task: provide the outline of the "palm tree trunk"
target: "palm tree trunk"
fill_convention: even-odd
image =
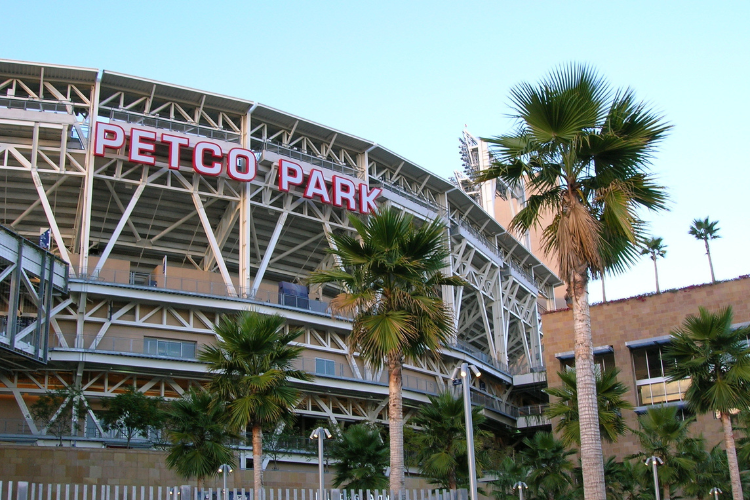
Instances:
[[[390,490],[396,492],[404,490],[404,460],[403,437],[403,416],[402,393],[402,361],[400,352],[388,356],[389,390],[389,425],[390,447]]]
[[[606,496],[601,439],[598,416],[598,409],[595,380],[593,347],[587,286],[588,280],[585,267],[571,273],[568,286],[573,302],[573,314],[575,338],[575,360],[581,446],[580,446],[583,474],[584,500],[605,500]]]
[[[656,293],[659,294],[660,292],[659,282],[658,275],[657,262],[655,257],[653,258],[655,274],[656,288]]]
[[[742,500],[743,498],[738,462],[730,415],[721,411],[721,420],[723,425],[725,445],[729,468],[732,490],[733,500]]]
[[[252,429],[253,470],[255,496],[255,500],[261,500],[263,484],[262,477],[262,429],[260,425],[255,425]]]
[[[711,275],[712,283],[715,283],[716,281],[713,268],[709,245],[708,240],[704,240],[704,241],[709,262],[710,269]]]

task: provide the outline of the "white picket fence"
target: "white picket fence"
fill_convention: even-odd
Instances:
[[[253,489],[237,488],[227,488],[226,495],[222,488],[200,489],[185,485],[175,486],[84,485],[76,484],[31,483],[23,481],[0,481],[0,500],[255,500]],[[351,490],[327,489],[324,493],[324,500],[468,500],[468,493],[466,489],[452,490],[431,490],[419,489],[403,490],[397,493],[386,490]],[[318,489],[292,489],[264,488],[261,493],[261,500],[318,500]]]

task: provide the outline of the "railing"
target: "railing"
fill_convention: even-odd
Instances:
[[[505,259],[505,255],[503,251],[479,229],[475,227],[467,220],[461,217],[452,217],[450,220],[471,234],[477,239],[481,241],[486,247],[502,259]]]
[[[373,178],[373,181],[379,183],[384,187],[399,194],[424,207],[439,213],[446,213],[446,208],[440,204],[427,198],[423,195],[406,189],[398,185],[385,181],[381,179]]]
[[[22,317],[17,317],[16,322],[17,327],[15,331],[19,332],[38,320],[36,316],[24,316]],[[0,336],[7,337],[7,324],[8,320],[7,316],[0,317]]]
[[[156,289],[167,290],[218,297],[235,298],[261,304],[272,304],[321,314],[332,315],[329,302],[294,295],[268,291],[259,291],[252,295],[249,290],[234,286],[234,295],[224,282],[178,277],[171,277],[158,274],[127,271],[102,269],[96,274],[90,274],[79,273],[75,278],[71,278],[71,283],[76,281],[125,285],[150,290]],[[351,319],[351,317],[336,311],[335,316],[340,319]]]
[[[10,109],[15,109],[37,111],[61,113],[69,114],[69,110],[73,107],[88,108],[89,106],[83,103],[67,102],[23,98],[13,97],[0,97],[0,107]]]
[[[32,431],[25,419],[0,419],[0,434],[5,435],[33,435]]]
[[[114,500],[173,500],[177,498],[184,500],[255,500],[254,490],[243,488],[199,488],[186,485],[179,486],[166,484],[156,486],[116,485],[102,484],[32,483],[25,481],[0,481],[0,500],[84,500],[88,498]],[[322,500],[417,500],[417,498],[435,500],[468,500],[468,491],[464,489],[454,490],[426,489],[404,489],[398,492],[385,490],[362,490],[324,489]],[[318,500],[318,487],[316,482],[308,488],[263,488],[260,493],[261,500]],[[233,479],[234,484],[240,481]]]
[[[343,164],[331,161],[321,157],[312,155],[292,147],[288,147],[280,144],[276,144],[268,140],[264,141],[259,139],[253,138],[251,141],[251,147],[255,151],[268,151],[277,153],[293,159],[297,159],[313,165],[322,167],[332,171],[343,173],[352,176],[357,176],[358,172],[356,168]]]
[[[549,403],[544,403],[546,404],[530,405],[517,408],[519,417],[536,416],[543,416],[546,411],[549,407]]]
[[[486,353],[474,347],[459,340],[455,341],[457,342],[444,344],[448,347],[469,355],[473,357],[482,363],[491,366],[508,375],[512,374],[507,365],[493,358]]]
[[[484,407],[498,412],[517,419],[519,415],[519,409],[514,405],[504,402],[500,399],[493,396],[482,393],[472,389],[470,393],[472,403],[484,406]]]
[[[135,124],[203,137],[239,144],[241,141],[241,134],[233,131],[221,130],[201,125],[188,123],[157,116],[144,115],[140,113],[103,106],[99,107],[100,116],[107,117],[111,120]]]
[[[179,355],[166,352],[162,353],[148,352],[150,351],[146,343],[150,339],[144,338],[137,338],[119,337],[106,335],[96,342],[96,334],[87,334],[79,338],[79,343],[76,345],[76,337],[75,333],[62,334],[67,346],[63,344],[57,335],[51,337],[51,349],[58,350],[74,350],[94,352],[110,352],[136,354],[158,358],[186,360],[195,360],[196,345],[192,342],[193,350],[183,349]]]

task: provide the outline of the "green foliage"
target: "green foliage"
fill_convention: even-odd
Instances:
[[[638,458],[642,462],[650,456],[657,456],[663,460],[664,464],[659,467],[659,477],[661,488],[671,491],[688,481],[694,474],[697,466],[695,452],[697,444],[694,438],[690,437],[689,428],[695,418],[681,420],[679,413],[679,408],[675,406],[654,406],[649,408],[645,414],[638,416],[639,430],[632,431],[639,437],[641,451],[627,458]]]
[[[151,428],[160,428],[164,418],[164,414],[161,409],[162,399],[149,397],[132,387],[110,399],[105,399],[102,404],[105,410],[101,415],[102,424],[106,430],[114,430],[125,436],[129,449],[132,438],[139,434],[146,435]]]
[[[668,376],[671,381],[686,379],[691,380],[685,396],[690,408],[697,413],[716,411],[727,414],[737,409],[750,407],[750,349],[746,344],[746,337],[750,332],[750,328],[732,329],[732,310],[730,306],[713,313],[701,307],[698,316],[688,316],[681,327],[672,331],[671,341],[664,353],[669,362]]]
[[[208,369],[214,376],[207,385],[208,389],[227,405],[229,423],[234,430],[243,432],[249,426],[270,427],[284,420],[291,421],[293,410],[300,398],[299,391],[289,383],[289,379],[312,380],[308,373],[293,368],[293,363],[302,353],[303,347],[288,344],[299,336],[300,332],[294,329],[284,332],[284,319],[277,315],[266,315],[253,311],[243,311],[236,315],[225,315],[214,329],[218,338],[216,344],[207,346],[198,354],[198,359],[208,364]]]
[[[444,276],[442,272],[449,254],[444,244],[445,227],[439,219],[417,226],[410,216],[388,207],[363,221],[350,214],[350,223],[357,230],[357,235],[342,234],[332,235],[336,247],[331,252],[339,258],[343,269],[314,272],[309,279],[309,283],[338,283],[345,289],[332,304],[339,310],[356,313],[351,342],[373,366],[380,367],[388,356],[418,356],[429,350],[440,350],[440,343],[448,339],[452,329],[449,312],[440,298],[440,285],[463,285],[461,278]]]
[[[62,437],[68,435],[74,430],[78,430],[78,419],[84,417],[87,407],[81,390],[69,386],[53,391],[48,391],[40,396],[28,409],[35,421],[42,424],[45,429],[59,439],[59,446],[62,446]]]
[[[537,432],[530,438],[524,438],[523,443],[526,447],[520,453],[522,465],[528,470],[527,482],[530,490],[536,497],[548,500],[561,499],[570,495],[573,482],[573,463],[568,457],[576,452],[567,449],[563,443],[555,438],[550,432]]]
[[[642,243],[641,255],[648,255],[655,262],[658,257],[665,257],[666,251],[667,246],[663,244],[663,238],[659,237],[653,237],[645,239]]]
[[[350,425],[329,447],[330,456],[334,461],[335,476],[333,483],[333,487],[357,490],[379,490],[388,488],[389,481],[384,473],[389,463],[389,451],[382,438],[378,429],[366,424]]]
[[[182,477],[188,479],[196,477],[200,485],[206,477],[217,475],[218,468],[223,464],[236,465],[234,455],[229,446],[231,440],[240,437],[227,428],[225,405],[219,401],[215,401],[208,392],[192,389],[181,397],[181,399],[171,402],[166,410],[168,435],[170,446],[166,462],[168,467],[175,470]]]
[[[430,404],[421,407],[417,415],[410,420],[410,424],[422,428],[413,434],[411,446],[417,450],[416,460],[421,474],[431,483],[446,489],[466,488],[469,483],[465,417],[463,399],[454,397],[450,392],[443,392],[440,396],[429,396]],[[475,444],[475,453],[478,478],[489,465],[482,443],[492,437],[490,433],[479,428],[487,420],[483,413],[483,408],[479,406],[472,406],[472,419]]]
[[[530,471],[521,461],[518,457],[508,454],[499,461],[494,472],[497,478],[491,482],[492,488],[492,497],[496,500],[516,500],[518,497],[518,492],[512,488],[518,482],[526,482],[529,475]]]
[[[694,236],[698,240],[706,241],[720,238],[718,232],[721,228],[717,227],[719,221],[710,221],[708,217],[704,219],[694,219],[689,229],[689,234]]]
[[[514,133],[486,140],[494,145],[493,151],[497,160],[490,168],[478,174],[477,181],[499,178],[513,188],[522,184],[531,192],[527,202],[511,222],[511,228],[520,234],[540,224],[549,215],[552,223],[543,228],[543,246],[546,253],[558,255],[560,274],[567,283],[572,271],[584,267],[596,275],[606,270],[623,271],[638,255],[638,241],[644,225],[637,212],[640,207],[656,210],[665,208],[666,195],[646,172],[646,167],[658,145],[670,128],[659,115],[637,100],[630,89],[612,91],[608,84],[592,68],[582,65],[569,65],[557,69],[536,86],[526,83],[519,84],[510,93],[518,125]]]
[[[602,439],[611,442],[615,442],[619,436],[624,435],[628,429],[621,411],[634,408],[624,397],[629,388],[617,379],[619,369],[613,369],[602,372],[596,370],[595,375],[599,424]],[[563,385],[558,388],[547,388],[543,391],[558,399],[550,405],[545,414],[550,419],[559,418],[554,430],[560,434],[563,444],[570,445],[574,443],[580,445],[580,430],[578,414],[578,396],[575,369],[569,369],[558,373]]]

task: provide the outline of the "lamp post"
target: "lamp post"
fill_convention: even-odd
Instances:
[[[322,427],[318,427],[310,434],[310,439],[318,439],[318,448],[319,470],[319,489],[318,500],[324,500],[324,472],[323,449],[324,451],[323,442],[325,438],[329,439],[333,437],[328,430]]]
[[[513,486],[513,489],[518,489],[519,493],[519,500],[523,500],[523,490],[528,488],[527,484],[525,482],[519,481],[520,482],[516,482]]]
[[[723,493],[723,491],[717,487],[715,487],[710,490],[709,494],[714,495],[715,500],[718,500],[718,495]]]
[[[651,456],[645,460],[645,465],[651,465],[652,467],[654,483],[655,491],[655,499],[660,500],[660,496],[658,478],[657,465],[663,465],[663,460],[659,457],[655,456]]]
[[[459,372],[462,379],[466,433],[467,445],[467,452],[470,487],[470,500],[477,500],[477,480],[474,445],[473,428],[470,393],[471,375],[472,371],[475,377],[480,377],[481,373],[476,366],[463,363],[454,370],[451,379],[455,380]]]
[[[222,473],[223,477],[223,483],[222,500],[227,500],[227,473],[231,473],[234,471],[229,464],[223,464],[219,467],[218,472]]]

